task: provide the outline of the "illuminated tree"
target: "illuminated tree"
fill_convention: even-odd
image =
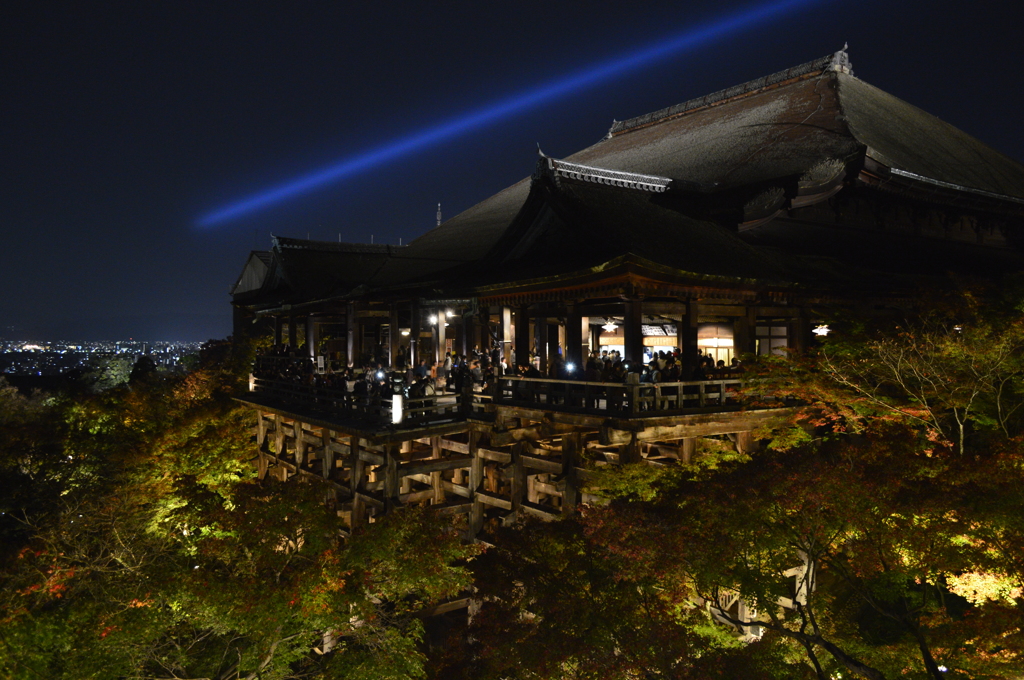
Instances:
[[[97,394],[32,401],[1,390],[3,423],[10,435],[0,449],[3,473],[20,472],[21,488],[3,488],[2,505],[15,519],[4,523],[5,552],[0,567],[0,676],[15,678],[181,678],[415,677],[423,674],[422,623],[417,612],[468,587],[470,578],[459,563],[477,552],[430,516],[414,511],[399,512],[343,541],[338,515],[326,501],[327,489],[315,481],[282,483],[253,480],[251,429],[247,414],[230,399],[239,379],[236,368],[245,365],[223,345],[206,347],[199,367],[183,377],[153,378]]]

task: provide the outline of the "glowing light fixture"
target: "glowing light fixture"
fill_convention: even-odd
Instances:
[[[602,329],[610,333],[616,332],[618,326],[614,323],[606,319],[606,324],[602,325]]]
[[[832,331],[827,324],[823,324],[816,327],[811,331],[815,334],[823,337],[828,335]]]
[[[438,321],[438,317],[435,315],[431,315],[428,320],[431,325],[436,324]]]
[[[436,125],[415,131],[264,191],[249,196],[201,216],[196,222],[199,227],[208,227],[233,219],[295,196],[305,194],[355,174],[419,151],[559,98],[633,71],[640,67],[698,47],[821,0],[781,0],[747,8],[666,38],[630,53],[611,58],[585,69],[496,101]]]
[[[392,423],[396,425],[401,423],[403,419],[403,395],[399,394],[394,394],[392,402]]]

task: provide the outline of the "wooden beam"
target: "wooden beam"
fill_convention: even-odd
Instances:
[[[472,462],[469,456],[461,456],[448,459],[428,459],[424,461],[416,461],[398,464],[398,475],[403,476],[453,470],[460,468],[469,468]]]
[[[513,429],[502,432],[491,432],[490,437],[490,443],[494,446],[506,446],[522,440],[535,441],[573,432],[576,426],[572,424],[554,422],[550,420],[527,427]]]
[[[538,504],[525,501],[522,504],[522,509],[526,512],[546,520],[553,520],[557,519],[561,516],[555,509]]]
[[[513,507],[512,501],[495,493],[479,490],[474,497],[477,503],[483,503],[495,507],[512,511]]]
[[[740,411],[690,415],[686,416],[676,416],[673,423],[645,427],[635,433],[639,441],[673,440],[753,431],[766,422],[792,411],[790,409],[766,409],[762,410]],[[621,445],[630,441],[632,432],[605,426],[600,431],[600,443],[604,445]]]
[[[445,480],[441,483],[445,491],[464,498],[471,499],[473,496],[472,490],[465,486],[452,483]]]
[[[563,472],[563,461],[559,459],[546,458],[523,453],[520,456],[523,467],[536,470],[540,470],[547,473],[560,474]]]
[[[512,460],[512,456],[510,452],[500,451],[479,447],[477,450],[478,456],[486,460],[506,464],[510,463]]]

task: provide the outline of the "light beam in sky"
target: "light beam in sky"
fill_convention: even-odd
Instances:
[[[356,173],[394,160],[532,108],[549,101],[624,74],[641,66],[699,46],[820,0],[783,0],[768,3],[723,17],[696,27],[628,54],[609,59],[585,70],[515,94],[428,128],[419,130],[343,159],[336,163],[222,207],[199,218],[196,225],[208,227],[245,215],[294,196],[307,193]]]

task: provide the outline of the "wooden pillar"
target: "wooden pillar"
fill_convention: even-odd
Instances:
[[[473,315],[464,310],[460,316],[461,322],[461,332],[459,336],[459,340],[460,354],[467,357],[472,346],[470,336],[473,323]]]
[[[579,492],[576,470],[578,460],[582,447],[582,434],[577,431],[562,436],[562,457],[564,488],[562,498],[562,512],[567,514],[575,511],[578,502]]]
[[[512,511],[517,518],[522,511],[522,500],[527,487],[525,470],[523,465],[522,456],[526,443],[522,441],[514,443],[511,453],[512,461],[511,498]]]
[[[365,522],[365,505],[360,495],[363,491],[363,479],[365,475],[365,462],[359,457],[360,446],[358,437],[352,436],[350,440],[350,457],[351,465],[350,488],[352,500],[352,512],[350,524],[353,530]]]
[[[305,342],[307,346],[307,354],[311,359],[315,359],[316,355],[318,340],[318,326],[316,317],[308,315],[305,320]]]
[[[385,511],[389,512],[399,506],[399,485],[398,466],[399,462],[398,445],[393,443],[384,444],[385,465],[383,494],[385,503]]]
[[[530,340],[530,323],[527,306],[521,306],[516,309],[515,322],[515,357],[517,366],[512,368],[518,369],[518,365],[528,366],[529,362]]]
[[[490,330],[490,308],[485,306],[480,308],[477,315],[474,315],[474,329],[473,346],[478,347],[481,352],[488,353],[492,345]]]
[[[274,339],[273,341],[275,345],[280,345],[282,342],[282,325],[280,316],[276,315],[273,317],[274,323]]]
[[[696,450],[697,438],[686,438],[681,441],[679,449],[679,461],[686,464],[692,463]]]
[[[468,435],[468,447],[470,458],[470,478],[469,482],[470,497],[473,501],[470,512],[468,533],[470,538],[476,537],[483,525],[483,516],[484,504],[475,498],[477,492],[481,490],[483,479],[483,459],[479,454],[478,445],[480,433],[470,428]]]
[[[443,358],[446,348],[445,309],[434,310],[432,317],[437,321],[432,326],[435,342],[435,361],[443,362]]]
[[[753,330],[754,326],[750,312],[753,310],[748,309],[743,316],[735,318],[733,325],[733,356],[737,357],[754,351],[753,344]]]
[[[296,466],[300,468],[304,467],[306,463],[306,444],[303,438],[303,434],[302,423],[294,420],[293,425],[295,438],[294,451],[294,455]]]
[[[431,472],[431,484],[433,491],[432,504],[440,504],[445,502],[445,492],[443,484],[443,477],[440,471]],[[437,460],[442,459],[441,436],[432,436],[430,441],[432,452],[431,458]]]
[[[393,371],[396,367],[395,363],[400,345],[400,334],[398,328],[399,320],[398,307],[396,303],[392,303],[389,308],[388,327],[389,325],[388,362]]]
[[[346,321],[346,341],[347,365],[350,367],[354,366],[359,358],[357,353],[360,352],[358,344],[359,330],[358,321],[355,314],[355,307],[352,303],[347,306]]]
[[[290,350],[294,351],[297,345],[297,335],[296,318],[294,312],[290,312],[288,318],[289,342]]]
[[[735,433],[734,437],[734,441],[737,452],[741,454],[751,454],[756,452],[759,448],[757,440],[751,431]]]
[[[564,350],[565,354],[564,358],[566,362],[574,364],[575,370],[573,374],[576,377],[582,377],[585,366],[584,362],[586,358],[582,351],[583,347],[582,318],[576,306],[570,305],[567,310],[564,334],[565,338]]]
[[[419,365],[420,357],[420,311],[418,303],[414,301],[411,304],[411,312],[409,350],[409,355],[410,365],[414,367]],[[421,357],[425,359],[428,357]]]
[[[643,312],[643,306],[642,297],[625,300],[624,326],[623,324],[625,359],[638,364],[643,362],[643,332],[642,328]]]
[[[590,316],[580,316],[580,329],[581,355],[583,359],[585,369],[585,361],[589,358],[591,351],[598,346],[592,344],[592,337],[590,325]]]
[[[275,455],[279,458],[283,457],[285,449],[285,438],[283,426],[283,421],[281,415],[275,415]]]
[[[559,347],[565,344],[560,342],[562,340],[563,326],[557,324],[548,324],[547,339],[548,339],[547,346],[548,371],[554,364],[559,355]]]
[[[691,299],[686,302],[684,311],[681,316],[680,323],[677,328],[677,340],[682,358],[683,380],[689,380],[692,373],[696,368],[698,303]]]
[[[335,453],[332,447],[332,438],[333,432],[324,427],[322,430],[322,445],[321,468],[321,472],[324,479],[330,479],[334,469]]]
[[[639,441],[636,432],[630,432],[630,442],[621,444],[619,450],[619,462],[623,465],[640,462],[642,458]]]
[[[548,352],[547,352],[549,328],[546,318],[537,318],[535,324],[536,344],[537,350],[540,360],[540,372],[546,376],[548,369]]]
[[[500,349],[501,355],[506,363],[510,363],[513,338],[512,337],[512,313],[509,307],[503,306],[500,308],[501,314],[501,344]]]
[[[799,353],[804,353],[807,349],[809,343],[811,331],[810,328],[810,322],[805,310],[801,310],[799,316],[793,319],[790,325],[790,334],[789,347]]]
[[[553,324],[549,332],[549,339],[556,334],[557,336],[555,342],[549,345],[553,358],[561,356],[564,361],[565,356],[566,340],[566,327],[562,324]]]

